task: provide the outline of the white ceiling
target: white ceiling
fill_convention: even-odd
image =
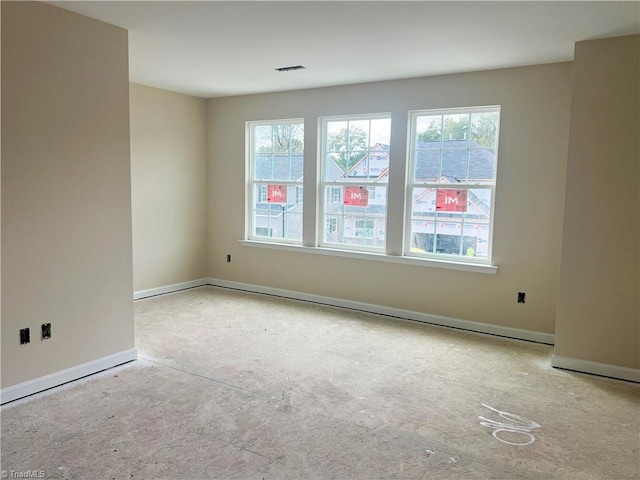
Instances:
[[[565,2],[359,1],[287,1],[283,2],[215,1],[202,2],[126,1],[50,1],[49,3],[129,30],[130,81],[207,98],[234,95],[288,90],[567,61],[573,60],[574,41],[640,33],[640,1]],[[299,64],[306,66],[305,70],[284,73],[276,72],[274,68]]]

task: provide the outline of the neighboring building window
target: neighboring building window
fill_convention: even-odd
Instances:
[[[375,222],[372,220],[356,220],[355,225],[355,236],[362,238],[372,238],[374,234]]]
[[[330,190],[330,202],[333,203],[339,203],[341,199],[341,187],[331,187]]]
[[[265,185],[259,185],[258,188],[258,197],[257,201],[260,203],[264,203],[267,202],[267,186]]]
[[[322,143],[322,151],[321,158],[322,172],[320,185],[322,212],[320,243],[324,246],[362,250],[385,251],[387,203],[387,189],[389,166],[390,132],[391,120],[389,115],[367,115],[365,116],[329,117],[321,119]],[[332,230],[332,219],[336,219],[336,231]],[[370,194],[375,187],[375,195]]]
[[[410,113],[411,133],[409,156],[410,160],[408,192],[411,197],[407,202],[410,212],[405,228],[405,255],[448,257],[485,263],[490,261],[496,174],[500,107],[482,108],[452,109],[436,111],[415,111]]]
[[[335,217],[329,217],[331,218],[327,218],[327,225],[326,227],[327,233],[332,235],[338,233],[338,219]]]
[[[247,123],[249,143],[248,148],[248,158],[249,176],[247,197],[248,201],[248,238],[256,238],[281,242],[302,243],[302,227],[303,205],[302,200],[303,178],[304,131],[302,119],[276,121]]]

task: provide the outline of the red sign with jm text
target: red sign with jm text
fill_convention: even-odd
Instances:
[[[267,203],[287,203],[287,189],[286,185],[268,185],[267,192]]]
[[[436,210],[438,211],[467,212],[467,190],[445,189],[438,189],[437,193]]]
[[[369,193],[366,187],[359,186],[361,187],[344,186],[344,205],[355,206],[368,207],[368,199]]]

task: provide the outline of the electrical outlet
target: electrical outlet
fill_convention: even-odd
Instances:
[[[518,292],[517,297],[517,302],[520,303],[525,303],[526,292]]]
[[[20,344],[26,344],[30,343],[30,329],[28,328],[23,328],[25,329],[20,329]]]
[[[226,261],[227,263],[231,263],[231,256],[232,255],[228,254],[226,256]]]
[[[41,340],[50,339],[51,337],[51,323],[41,324]]]

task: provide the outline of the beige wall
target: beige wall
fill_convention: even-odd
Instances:
[[[639,73],[640,35],[576,43],[575,52],[573,91],[565,211],[565,218],[556,331],[556,355],[631,368],[640,368],[639,203],[639,166],[640,160],[639,137],[640,78]]]
[[[133,348],[132,273],[129,140],[127,31],[40,3],[22,2],[2,2],[2,321],[2,388]],[[18,329],[30,326],[33,340],[27,345],[19,345]],[[40,342],[40,323],[51,322],[53,338]]]
[[[572,71],[570,63],[531,67],[259,95],[214,99],[209,101],[209,275],[217,278],[292,290],[540,332],[554,333],[561,242]],[[485,105],[502,105],[494,236],[494,262],[501,267],[496,275],[242,247],[238,241],[244,237],[245,121],[304,117],[306,122],[305,147],[308,160],[314,162],[317,142],[316,118],[321,115],[391,112],[393,125],[392,139],[398,139],[396,147],[406,142],[407,110],[412,109]],[[527,292],[527,304],[517,304],[517,291]],[[233,262],[225,263],[226,253],[232,254]],[[306,172],[313,173],[313,165]]]
[[[140,85],[132,84],[130,89],[131,121],[131,156],[133,231],[133,268],[134,290],[137,291],[206,277],[207,168],[206,139],[206,100]]]

